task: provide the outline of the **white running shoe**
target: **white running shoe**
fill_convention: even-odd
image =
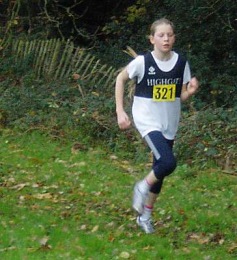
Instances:
[[[144,209],[144,205],[146,198],[148,194],[148,192],[146,193],[140,191],[138,185],[139,187],[139,182],[134,186],[133,201],[133,205],[132,205],[135,211],[137,211],[137,213],[141,215],[143,213]]]
[[[147,220],[143,221],[139,218],[141,217],[139,215],[136,220],[136,221],[138,225],[139,226],[140,226],[145,233],[148,234],[154,233],[155,231],[151,218]]]

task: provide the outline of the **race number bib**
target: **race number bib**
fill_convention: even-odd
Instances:
[[[175,101],[176,87],[176,85],[174,84],[170,84],[168,85],[157,85],[153,86],[153,100],[156,101]]]

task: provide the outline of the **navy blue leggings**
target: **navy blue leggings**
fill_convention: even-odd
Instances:
[[[153,185],[150,190],[151,192],[156,194],[160,193],[164,178],[169,175],[175,170],[177,164],[172,150],[173,146],[174,140],[169,140],[164,137],[161,132],[157,131],[151,131],[146,137],[145,135],[145,140],[152,151],[153,153],[153,164],[152,168],[156,177],[159,181]]]

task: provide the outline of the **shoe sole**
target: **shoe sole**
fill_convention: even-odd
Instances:
[[[154,227],[153,230],[149,232],[146,232],[146,231],[143,226],[140,222],[138,218],[140,217],[137,217],[136,222],[139,227],[147,234],[151,234],[155,232],[155,231]]]

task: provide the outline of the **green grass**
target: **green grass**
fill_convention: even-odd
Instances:
[[[131,162],[108,153],[106,147],[72,150],[73,143],[67,142],[61,142],[39,132],[19,133],[2,129],[0,137],[0,235],[0,259],[6,260],[71,259],[165,259],[202,259],[206,260],[219,259],[237,259],[237,235],[236,212],[237,177],[221,173],[218,169],[210,167],[204,171],[198,171],[196,166],[191,167],[184,165],[180,165],[174,174],[167,178],[162,192],[154,212],[156,231],[153,235],[143,234],[137,227],[135,223],[135,215],[131,208],[131,201],[132,189],[135,181],[143,177],[149,169],[148,165]]]

